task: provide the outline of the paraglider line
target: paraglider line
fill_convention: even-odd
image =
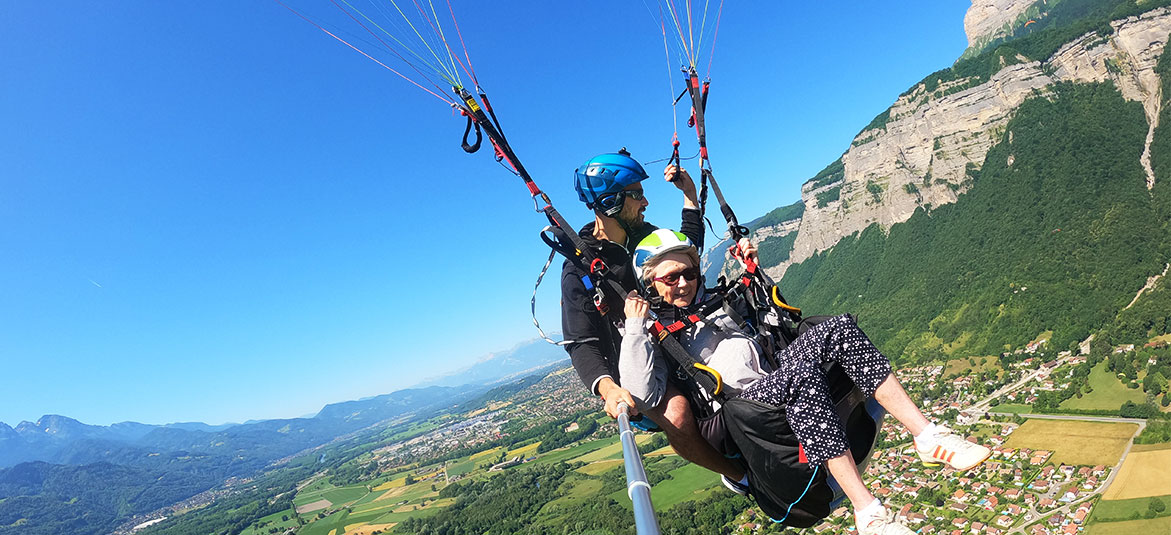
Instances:
[[[711,68],[714,55],[715,44],[718,37],[718,32],[722,15],[723,0],[721,0],[717,12],[717,16],[715,28],[711,42],[711,49],[709,57],[709,63],[706,74],[710,79]]]
[[[466,45],[463,38],[457,19],[455,17],[453,9],[449,0],[447,0],[447,3],[452,16],[452,20],[460,40],[460,42],[464,52],[466,63],[466,68],[470,70],[469,74],[476,86],[479,86],[478,80],[468,54]]]
[[[373,36],[390,52],[396,56],[423,77],[430,79],[414,65],[383,40],[379,36],[350,13],[339,5],[336,0],[329,0],[344,13],[362,28]],[[366,15],[352,5],[346,0],[341,1],[385,34],[398,43],[420,61],[427,65],[427,60],[423,58],[411,48],[381,27]],[[451,85],[461,85],[456,78],[445,70],[430,66],[433,71]],[[442,63],[438,56],[424,40],[399,8],[400,14],[432,54],[438,63]],[[432,80],[432,85],[436,85],[436,89],[443,92]],[[390,0],[392,5],[398,8],[394,1]]]
[[[313,21],[279,0],[274,0],[275,2],[325,33],[371,60],[379,65],[446,103],[450,105],[455,103],[454,102],[427,88],[377,59],[330,31]]]

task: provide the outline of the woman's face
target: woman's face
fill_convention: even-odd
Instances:
[[[664,301],[674,306],[683,307],[691,304],[697,293],[700,284],[695,265],[689,255],[681,251],[674,251],[666,254],[661,262],[655,266],[651,273],[652,280],[651,284],[659,296],[663,297]],[[682,276],[685,271],[690,272],[686,274],[695,277],[690,279],[686,276]],[[674,284],[669,283],[674,279]]]

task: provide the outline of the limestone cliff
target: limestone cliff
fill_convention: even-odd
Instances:
[[[830,168],[801,187],[805,211],[798,223],[760,229],[756,236],[773,236],[798,232],[788,260],[767,270],[778,280],[792,263],[800,262],[875,223],[885,228],[908,219],[920,207],[927,209],[956,201],[970,186],[969,170],[981,168],[990,146],[1013,136],[1005,127],[1020,103],[1060,82],[1112,82],[1126,99],[1143,103],[1152,135],[1161,102],[1159,77],[1153,70],[1171,31],[1171,8],[1159,8],[1137,16],[1111,22],[1109,36],[1091,32],[1072,40],[1044,61],[1032,61],[1020,55],[999,56],[1000,70],[983,78],[976,76],[942,80],[929,78],[908,91],[854,139],[848,151]],[[1031,6],[1030,2],[1007,0],[975,0],[965,21],[970,41],[986,38]],[[1143,160],[1150,188],[1154,180],[1149,161],[1150,134]]]
[[[972,5],[967,12],[964,19],[964,26],[968,41],[969,51],[977,51],[995,39],[1010,35],[1015,28],[1027,22],[1030,15],[1039,14],[1040,6],[1047,4],[1046,0],[973,0]]]

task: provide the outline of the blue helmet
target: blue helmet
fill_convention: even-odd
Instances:
[[[575,188],[581,201],[586,203],[588,207],[612,217],[621,211],[625,198],[620,191],[649,177],[641,165],[631,157],[626,150],[622,149],[617,153],[602,154],[586,161],[575,170]]]

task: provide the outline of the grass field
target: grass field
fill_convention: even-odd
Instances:
[[[1031,413],[1033,409],[1031,405],[1012,403],[1006,403],[995,406],[990,409],[993,412],[1016,413]]]
[[[1120,500],[1158,496],[1171,495],[1171,449],[1167,448],[1144,451],[1131,451],[1114,481],[1103,497],[1106,500]]]
[[[651,491],[651,499],[656,511],[664,511],[672,506],[685,501],[697,501],[722,488],[718,475],[694,464],[688,464],[669,472],[672,478],[654,485]],[[632,504],[625,488],[620,491],[614,493],[609,496],[625,508],[632,509]]]
[[[1140,389],[1129,389],[1112,373],[1105,369],[1106,363],[1104,360],[1092,369],[1088,378],[1088,383],[1094,390],[1080,398],[1074,397],[1061,403],[1059,407],[1069,409],[1090,409],[1117,410],[1124,402],[1129,401],[1140,404],[1145,402],[1145,396]]]
[[[977,364],[973,367],[969,362],[969,358],[965,358],[949,360],[946,365],[943,374],[944,378],[951,375],[962,375],[970,373],[978,374],[984,371],[1000,371],[999,360],[999,356],[986,356],[982,357],[970,357]]]
[[[1121,522],[1097,523],[1089,525],[1082,534],[1086,535],[1107,535],[1166,534],[1171,533],[1171,516],[1145,520],[1136,520]]]
[[[1144,515],[1148,510],[1152,497],[1117,500],[1101,500],[1093,510],[1092,519],[1096,522],[1112,522],[1131,520],[1137,515]],[[1166,508],[1164,515],[1171,515],[1171,495],[1155,497],[1153,498],[1162,502]]]
[[[440,513],[446,506],[439,506],[437,501],[436,504],[429,504],[428,506],[417,511],[401,512],[389,512],[375,519],[372,523],[398,523],[412,517],[421,518],[426,518]]]
[[[565,462],[611,444],[617,443],[618,439],[617,437],[597,440],[581,444],[561,450],[555,450],[542,455],[538,459],[532,462],[542,464],[561,462]]]
[[[567,521],[573,518],[580,505],[587,500],[595,500],[604,483],[595,479],[577,478],[567,483],[561,489],[566,490],[565,494],[545,504],[536,515],[542,523],[555,523],[559,521]]]
[[[598,475],[613,469],[623,466],[623,461],[619,459],[612,459],[608,460],[597,461],[577,469],[577,472],[588,475]]]
[[[1137,424],[1092,422],[1059,420],[1029,419],[1012,434],[1005,445],[1012,448],[1026,448],[1053,451],[1050,462],[1076,465],[1112,465],[1117,463],[1127,443],[1137,430]]]
[[[327,500],[336,505],[346,504],[357,501],[368,494],[369,492],[365,486],[355,486],[353,487],[344,487],[325,492],[322,497]]]
[[[240,532],[240,535],[270,535],[270,530],[276,528],[282,533],[288,528],[294,527],[297,524],[292,510],[286,510],[262,518],[257,521],[259,525],[259,529],[253,530],[252,525]],[[287,517],[289,520],[281,521],[282,516]]]
[[[621,442],[616,440],[614,443],[579,457],[571,460],[576,461],[590,463],[601,460],[622,459],[622,447]],[[636,443],[640,445],[647,443],[654,437],[648,434],[640,434],[635,436]]]
[[[1131,451],[1134,452],[1157,451],[1164,450],[1171,450],[1171,443],[1156,443],[1154,444],[1138,444],[1134,445]]]
[[[470,456],[470,460],[474,461],[481,460],[487,460],[487,458],[493,457],[497,455],[504,450],[500,447],[494,448],[478,452]]]
[[[383,491],[401,487],[405,485],[406,476],[391,480],[377,486],[372,490],[379,491]]]
[[[447,468],[448,474],[451,477],[465,474],[475,469],[477,462],[469,458],[463,458],[449,464]]]
[[[648,453],[644,457],[650,457],[672,455],[676,455],[672,447],[668,445]]]

